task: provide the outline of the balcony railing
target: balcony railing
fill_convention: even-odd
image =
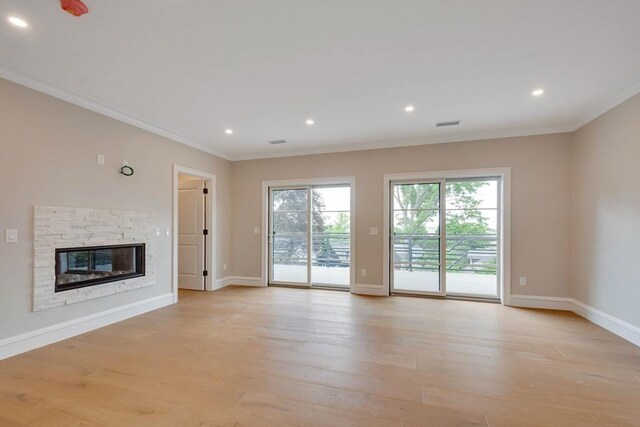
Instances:
[[[446,270],[481,274],[496,274],[497,246],[497,234],[468,234],[447,235],[446,242]],[[397,233],[394,236],[394,265],[396,269],[412,271],[438,271],[440,262],[440,238],[435,235],[424,235]]]
[[[447,235],[446,266],[447,271],[454,271],[481,274],[496,274],[497,252],[497,234],[467,234],[463,235]],[[439,257],[439,236],[397,233],[394,236],[394,267],[401,270],[416,271],[438,271],[440,262]],[[313,265],[328,266],[349,267],[350,257],[349,233],[323,233],[313,233],[312,249]],[[307,253],[306,234],[295,234],[277,234],[273,244],[273,258],[277,264],[294,265],[306,265]]]

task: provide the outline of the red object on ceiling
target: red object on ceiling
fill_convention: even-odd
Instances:
[[[80,16],[89,12],[88,8],[85,3],[80,0],[60,0],[61,5],[62,9],[71,14],[75,16]]]

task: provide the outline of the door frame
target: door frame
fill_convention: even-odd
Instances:
[[[172,290],[174,303],[178,302],[178,201],[179,179],[179,174],[185,174],[203,179],[206,183],[208,190],[206,206],[207,216],[207,221],[209,233],[206,237],[207,257],[207,267],[208,275],[205,281],[205,291],[211,291],[215,290],[216,273],[216,252],[217,228],[216,224],[217,212],[217,208],[216,197],[217,193],[216,180],[216,175],[196,169],[173,163],[173,170],[172,209]]]
[[[270,188],[281,187],[306,187],[320,185],[350,185],[350,278],[349,289],[353,292],[356,281],[356,241],[355,237],[356,223],[356,180],[355,176],[345,176],[343,177],[321,177],[300,179],[282,180],[262,181],[262,213],[261,238],[262,242],[261,246],[262,250],[261,256],[262,260],[261,269],[261,285],[266,287],[269,283],[269,236]],[[302,285],[303,288],[312,288],[312,286]],[[301,285],[293,284],[289,286],[300,287]]]
[[[501,182],[499,199],[500,211],[499,221],[501,230],[499,238],[500,251],[499,270],[499,297],[502,304],[509,305],[511,292],[510,277],[511,273],[510,266],[511,235],[510,228],[511,208],[510,204],[511,184],[511,167],[506,167],[495,168],[460,170],[429,171],[393,174],[385,174],[383,178],[383,256],[382,260],[383,266],[383,295],[389,295],[390,290],[390,186],[392,182],[398,181],[443,180],[457,178],[468,178],[501,177]]]

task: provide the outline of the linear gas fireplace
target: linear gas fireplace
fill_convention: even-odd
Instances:
[[[145,275],[145,244],[132,244],[86,247],[68,248],[55,249],[55,271],[56,275],[55,292],[59,292],[74,289],[106,283]]]

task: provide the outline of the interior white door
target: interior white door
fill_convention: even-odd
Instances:
[[[178,198],[178,274],[178,285],[181,289],[204,290],[206,277],[204,272],[206,268],[205,261],[205,207],[204,180],[187,180],[179,183]]]

